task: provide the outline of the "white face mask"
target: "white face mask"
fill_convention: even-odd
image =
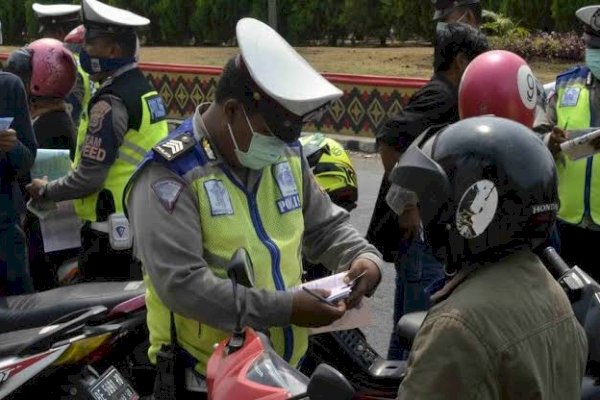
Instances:
[[[234,135],[230,124],[228,124],[228,129],[235,147],[235,153],[241,165],[254,170],[260,170],[268,166],[275,164],[281,157],[285,148],[286,144],[281,140],[276,137],[269,131],[270,135],[264,135],[256,132],[253,128],[246,113],[245,108],[242,106],[245,117],[252,134],[252,138],[248,150],[244,152],[240,150]]]

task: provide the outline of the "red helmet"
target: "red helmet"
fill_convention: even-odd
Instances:
[[[536,106],[538,101],[538,87],[537,80],[528,64],[520,57],[512,52],[501,50],[495,50],[481,54],[472,61],[464,72],[459,89],[459,111],[461,119],[490,114],[516,121],[530,128],[533,126]]]
[[[73,55],[59,40],[44,38],[35,41],[26,46],[11,53],[7,62],[6,70],[19,76],[27,87],[31,96],[38,97],[65,98],[71,91],[75,83],[77,67]]]
[[[75,44],[79,45],[83,44],[86,31],[84,25],[80,25],[74,29],[68,34],[64,37],[64,42],[70,44]]]

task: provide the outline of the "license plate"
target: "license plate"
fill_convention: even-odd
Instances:
[[[89,390],[90,395],[96,400],[138,400],[139,396],[120,373],[114,368],[114,367],[110,367],[98,380],[98,381],[91,386]]]

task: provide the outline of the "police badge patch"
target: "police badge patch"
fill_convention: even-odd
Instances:
[[[275,202],[281,215],[300,208],[301,204],[295,180],[289,164],[287,161],[274,165],[273,169],[273,173],[281,193],[282,197]]]
[[[208,197],[211,209],[211,215],[214,216],[234,215],[233,208],[229,194],[222,181],[218,180],[209,180],[204,183],[204,187]]]
[[[563,107],[573,107],[577,105],[581,90],[581,88],[575,87],[571,87],[566,89],[561,101],[560,106]]]
[[[150,123],[153,124],[160,121],[164,120],[166,118],[167,114],[166,108],[163,101],[161,97],[156,95],[146,98],[146,102],[148,106],[150,113]]]
[[[185,133],[176,137],[165,141],[155,146],[153,150],[162,156],[165,160],[170,161],[176,158],[185,153],[190,149],[193,148],[195,143],[191,136]]]
[[[180,182],[173,179],[163,179],[156,182],[151,185],[154,192],[160,202],[167,211],[171,214],[175,207],[177,201],[180,195],[183,190],[184,185]]]

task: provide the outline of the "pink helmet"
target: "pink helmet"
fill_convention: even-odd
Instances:
[[[35,41],[26,46],[11,53],[7,62],[6,70],[19,76],[24,82],[31,96],[38,97],[65,98],[72,90],[76,80],[77,66],[72,54],[59,40],[44,38]]]
[[[64,42],[70,44],[74,44],[79,45],[83,44],[86,31],[84,25],[80,25],[74,29],[64,38]]]

